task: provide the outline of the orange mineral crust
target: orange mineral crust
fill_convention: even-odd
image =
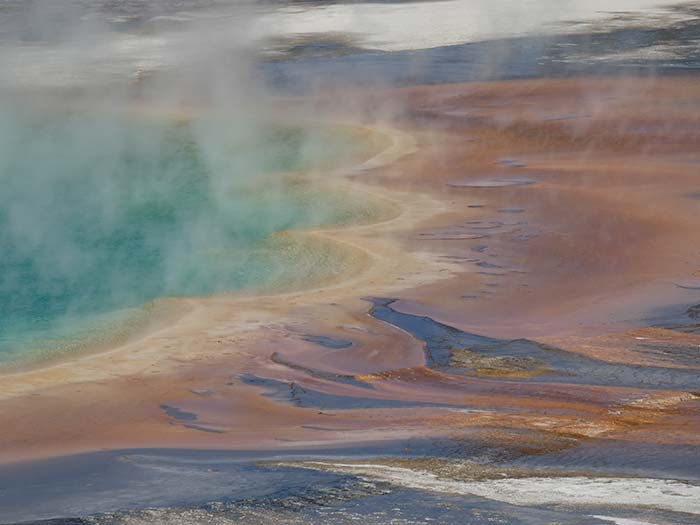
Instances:
[[[7,462],[93,450],[138,447],[242,449],[309,449],[412,437],[474,438],[518,447],[528,455],[571,447],[581,442],[611,439],[626,442],[699,445],[700,429],[700,291],[700,84],[695,76],[553,79],[410,87],[370,93],[352,92],[364,117],[335,114],[330,95],[306,101],[327,117],[384,135],[385,149],[362,164],[323,175],[328,187],[366,193],[386,208],[374,221],[290,234],[343,251],[350,262],[335,279],[301,291],[167,300],[184,313],[112,348],[0,376],[0,461]],[[392,100],[391,116],[377,123],[372,109],[382,100]],[[279,110],[293,112],[294,101],[282,100]]]

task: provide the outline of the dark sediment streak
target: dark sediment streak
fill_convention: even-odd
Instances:
[[[517,359],[533,359],[548,371],[531,378],[518,379],[524,381],[571,383],[606,386],[621,386],[651,389],[675,389],[700,390],[700,373],[696,370],[630,365],[600,361],[526,339],[505,340],[488,337],[462,331],[427,318],[403,313],[391,308],[392,299],[371,299],[372,304],[371,315],[404,330],[425,343],[426,360],[429,367],[455,374],[470,374],[469,370],[454,366],[455,351],[464,350],[490,357]]]
[[[353,343],[349,340],[320,335],[307,335],[302,338],[305,340],[324,347],[332,349],[342,349],[350,347]]]
[[[267,397],[300,407],[311,407],[325,410],[395,408],[420,407],[459,407],[463,405],[424,402],[407,400],[372,398],[368,397],[339,395],[324,393],[293,382],[288,382],[252,376],[244,376],[242,380],[248,384],[263,386],[267,391]]]

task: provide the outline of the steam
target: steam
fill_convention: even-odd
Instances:
[[[364,206],[340,199],[332,202],[308,184],[279,175],[329,163],[339,156],[357,154],[351,132],[300,126],[277,115],[263,83],[255,76],[249,28],[253,14],[245,3],[236,4],[235,17],[196,10],[186,14],[169,12],[172,2],[144,2],[142,9],[128,12],[138,29],[125,31],[118,12],[107,19],[99,9],[86,15],[80,1],[52,1],[18,4],[14,25],[4,26],[0,65],[0,307],[0,362],[22,351],[28,333],[40,339],[55,337],[56,328],[117,310],[135,308],[156,297],[207,294],[273,282],[294,271],[306,272],[302,252],[270,243],[270,235],[279,230],[327,223],[361,212]]]
[[[413,3],[408,6],[403,2],[331,3],[311,9],[301,9],[291,6],[268,13],[259,20],[260,32],[271,26],[286,35],[342,34],[369,50],[392,51],[419,50],[482,41],[562,32],[564,25],[577,20],[580,30],[590,29],[589,24],[604,20],[614,11],[620,12],[650,10],[679,4],[678,0],[584,0],[472,0],[466,1],[439,0]]]
[[[287,102],[294,112],[276,101],[271,84],[297,83],[305,92],[324,91],[324,109],[384,119],[402,115],[401,101],[372,97],[358,101],[347,90],[331,91],[327,87],[374,86],[402,82],[438,82],[521,76],[537,71],[539,57],[556,48],[534,38],[517,45],[504,39],[591,29],[589,25],[608,16],[603,9],[643,9],[674,4],[676,0],[629,0],[603,1],[497,0],[309,5],[303,8],[226,0],[138,0],[126,2],[79,0],[11,0],[0,5],[0,319],[0,354],[13,344],[9,332],[21,333],[26,322],[43,330],[61,315],[87,317],[91,313],[135,306],[158,296],[213,293],[276,279],[284,270],[267,242],[273,232],[299,226],[322,224],[369,212],[367,206],[320,191],[291,178],[270,175],[277,172],[306,171],[356,153],[364,146],[352,132],[315,128],[304,123],[318,117],[314,103]],[[586,112],[595,112],[598,94],[588,96]],[[571,19],[584,21],[577,30]]]

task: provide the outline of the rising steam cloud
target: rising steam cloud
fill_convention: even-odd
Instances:
[[[3,51],[0,57],[0,268],[0,362],[11,358],[27,345],[26,334],[37,340],[62,337],[67,324],[89,323],[96,315],[138,306],[156,297],[207,294],[274,282],[296,265],[304,272],[303,252],[268,241],[275,231],[336,221],[351,212],[352,204],[340,200],[330,203],[306,185],[277,174],[308,169],[342,155],[349,137],[346,133],[304,128],[279,118],[253,66],[250,34],[253,13],[245,3],[237,4],[229,16],[214,16],[191,2],[187,20],[171,12],[172,2],[145,2],[122,13],[111,2],[93,3],[63,0],[17,4],[12,23],[2,28]]]

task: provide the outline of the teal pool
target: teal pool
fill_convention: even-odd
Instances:
[[[96,337],[106,329],[127,326],[142,315],[150,300],[162,297],[204,295],[264,286],[274,286],[309,277],[309,273],[333,273],[337,259],[330,254],[314,254],[288,240],[274,240],[272,233],[282,230],[345,222],[375,213],[369,203],[326,191],[299,178],[283,176],[279,173],[326,168],[333,163],[358,158],[367,147],[350,129],[303,128],[266,124],[243,127],[213,119],[184,121],[74,112],[33,113],[1,110],[0,121],[0,366],[43,357]]]

